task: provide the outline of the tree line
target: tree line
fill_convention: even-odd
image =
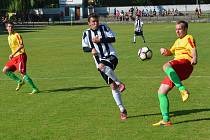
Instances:
[[[10,12],[27,12],[29,9],[34,8],[41,8],[46,7],[52,5],[57,5],[57,8],[59,4],[59,0],[0,0],[0,9],[6,10]]]

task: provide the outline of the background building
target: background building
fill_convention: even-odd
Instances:
[[[87,2],[84,0],[59,0],[60,10],[60,16],[63,17],[64,20],[78,20],[83,17],[86,17],[87,15]]]

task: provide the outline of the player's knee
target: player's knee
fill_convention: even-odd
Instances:
[[[104,70],[104,63],[103,65],[102,63],[98,65],[98,69],[102,71]]]
[[[112,82],[110,85],[110,86],[112,90],[116,90],[118,87],[115,82]]]
[[[170,67],[170,64],[169,63],[165,63],[162,68],[163,70],[164,72],[169,65]]]
[[[169,86],[165,84],[161,84],[158,90],[158,94],[166,94],[170,91],[170,87]]]
[[[5,74],[7,73],[8,69],[4,67],[2,70],[2,73]]]

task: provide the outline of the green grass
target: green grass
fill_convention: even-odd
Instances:
[[[128,120],[122,122],[119,118],[119,111],[113,99],[110,89],[104,82],[97,71],[93,62],[91,55],[83,53],[81,46],[81,38],[83,30],[88,26],[52,26],[35,29],[18,29],[23,37],[28,56],[28,73],[41,90],[41,94],[33,95],[26,94],[32,91],[27,84],[18,92],[15,91],[16,83],[1,73],[0,88],[0,139],[5,140],[109,140],[186,140],[209,140],[210,136],[210,109],[209,102],[210,98],[209,91],[210,87],[209,83],[210,77],[209,70],[210,50],[209,46],[210,24],[206,23],[190,23],[189,33],[193,35],[197,42],[199,56],[199,60],[191,77],[183,83],[190,89],[191,93],[189,102],[183,104],[176,88],[169,93],[170,105],[170,111],[175,113],[175,117],[170,118],[174,124],[172,127],[153,127],[151,124],[160,120],[161,118],[157,96],[157,90],[161,81],[165,75],[162,71],[162,65],[171,58],[162,57],[159,52],[160,47],[170,47],[176,39],[174,24],[145,24],[144,32],[148,46],[153,50],[153,56],[152,60],[144,62],[140,61],[137,56],[138,48],[143,46],[142,40],[138,38],[137,45],[130,44],[133,31],[133,25],[129,24],[110,24],[110,26],[116,33],[117,37],[117,41],[114,45],[118,53],[119,59],[119,64],[116,70],[117,75],[127,85],[127,90],[123,93],[122,97],[129,114]],[[0,66],[3,67],[7,60],[10,52],[7,42],[7,34],[0,35]]]

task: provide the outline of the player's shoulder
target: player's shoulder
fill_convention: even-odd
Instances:
[[[87,36],[88,32],[88,31],[92,30],[89,28],[84,30],[83,31],[83,37],[86,36]]]
[[[185,36],[185,41],[187,42],[191,41],[195,41],[194,37],[192,35],[188,34]]]
[[[111,30],[107,24],[103,23],[104,24],[100,24],[99,27],[100,28],[104,29],[106,31],[111,31]]]
[[[103,23],[98,26],[100,27],[108,27],[108,25],[104,23]]]
[[[16,36],[21,36],[18,32],[14,32],[13,35]]]
[[[84,34],[86,32],[92,29],[88,28],[84,30],[83,31]]]
[[[11,38],[20,37],[20,34],[16,32],[13,32],[12,34],[7,37],[11,37],[9,38],[13,37]]]
[[[189,38],[193,39],[193,36],[189,34],[187,34],[186,37]]]

